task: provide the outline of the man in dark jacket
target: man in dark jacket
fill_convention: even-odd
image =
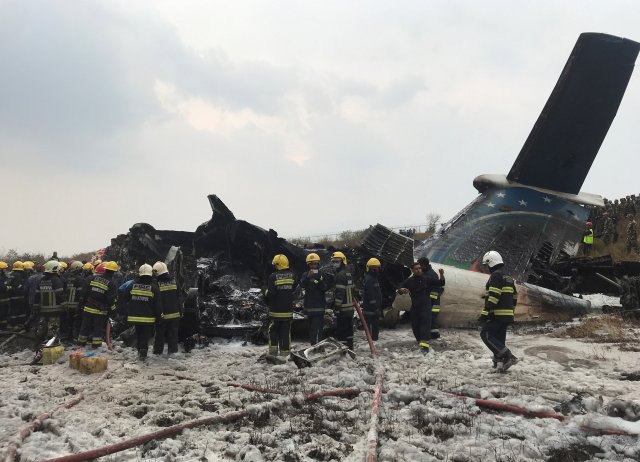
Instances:
[[[401,294],[409,293],[412,301],[411,310],[411,322],[414,335],[422,353],[427,354],[430,348],[431,312],[431,308],[430,293],[433,287],[441,287],[445,285],[444,272],[443,268],[439,270],[440,275],[439,279],[430,278],[422,273],[422,268],[420,263],[416,262],[411,265],[412,276],[402,283],[402,285],[398,292]]]
[[[355,286],[354,282],[353,269],[347,262],[346,256],[343,252],[337,251],[331,255],[331,261],[336,271],[334,282],[334,296],[333,307],[337,317],[336,335],[337,339],[344,343],[349,349],[353,349],[354,343],[353,319],[354,309],[354,292]]]
[[[58,274],[59,266],[59,261],[51,260],[46,263],[44,269],[44,274],[36,289],[33,310],[25,326],[27,329],[32,325],[37,325],[36,333],[37,343],[39,345],[52,335],[60,338],[60,326],[61,317],[66,309],[66,296],[63,283]]]
[[[372,258],[367,261],[366,268],[366,273],[364,282],[363,307],[363,313],[373,341],[378,340],[379,332],[379,323],[382,307],[382,294],[378,279],[381,269],[381,262],[376,258]]]
[[[70,339],[77,341],[81,325],[81,315],[80,311],[82,308],[83,293],[85,286],[85,279],[82,275],[83,264],[79,261],[73,261],[69,267],[69,271],[65,272],[66,276],[66,283],[65,287],[67,302],[66,319],[68,323],[62,325],[61,336],[63,340]]]
[[[98,265],[95,269],[95,273],[86,280],[83,295],[83,308],[81,329],[78,338],[78,344],[82,346],[86,345],[90,336],[92,349],[100,347],[105,336],[105,330],[109,314],[115,311],[117,299],[117,289],[113,280],[113,276],[118,269],[118,265],[114,262],[105,262]]]
[[[325,312],[326,302],[325,294],[327,289],[327,280],[323,274],[319,271],[320,257],[315,253],[310,253],[306,258],[306,262],[308,266],[308,271],[302,274],[300,280],[300,285],[304,290],[304,312],[307,316],[309,323],[309,341],[312,346],[323,339],[324,316]]]
[[[10,301],[10,296],[7,289],[7,283],[8,277],[6,272],[8,268],[7,262],[0,261],[0,331],[5,331],[8,326],[9,309]]]
[[[482,263],[490,268],[491,275],[486,285],[485,304],[479,320],[482,324],[481,339],[493,354],[493,364],[499,371],[504,372],[519,361],[506,346],[506,337],[507,329],[514,319],[514,312],[517,302],[517,293],[515,287],[514,280],[503,271],[504,263],[499,253],[495,251],[489,251],[483,256]]]
[[[162,354],[164,349],[164,344],[168,343],[168,354],[170,355],[178,352],[178,339],[179,327],[183,311],[180,293],[177,284],[176,279],[170,275],[167,265],[163,262],[158,261],[153,265],[153,269],[160,292],[162,303],[162,312],[160,321],[156,326],[156,330],[153,353],[157,355]]]
[[[143,264],[139,269],[139,277],[137,281],[126,288],[124,296],[124,300],[127,312],[127,322],[135,326],[137,342],[138,359],[142,361],[146,360],[148,352],[149,341],[153,333],[156,322],[160,321],[162,316],[162,302],[159,287],[153,280],[153,270],[151,265]]]
[[[6,282],[6,288],[10,298],[9,313],[8,321],[10,326],[20,329],[27,320],[28,308],[28,298],[25,291],[26,279],[26,275],[24,271],[24,265],[22,261],[15,261],[12,266],[12,270]]]
[[[269,305],[269,325],[268,329],[269,343],[269,355],[274,356],[279,353],[282,357],[290,355],[290,337],[291,321],[293,317],[293,306],[294,292],[297,286],[297,281],[294,273],[290,270],[288,258],[282,254],[274,256],[272,263],[276,270],[269,277],[267,283],[267,289],[265,293],[265,297]]]
[[[440,338],[438,319],[441,309],[441,297],[445,287],[432,287],[429,295],[431,303],[431,326],[430,331],[432,340]],[[418,263],[420,263],[422,269],[422,273],[431,279],[438,279],[438,275],[431,265],[429,259],[425,257],[418,258]]]

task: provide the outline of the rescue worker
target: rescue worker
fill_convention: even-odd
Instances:
[[[58,272],[60,277],[64,280],[66,277],[66,273],[68,266],[68,264],[67,263],[63,261],[59,261],[59,267]]]
[[[190,352],[195,346],[199,337],[200,314],[199,307],[199,299],[197,289],[191,289],[187,295],[183,305],[183,316],[179,324],[179,341],[182,342],[185,353]]]
[[[323,337],[324,318],[326,303],[325,293],[328,287],[327,280],[319,270],[320,262],[320,257],[315,253],[310,253],[306,258],[306,262],[308,267],[308,271],[302,274],[300,280],[300,285],[304,290],[304,297],[303,306],[309,322],[309,341],[312,346],[321,341]]]
[[[505,273],[503,259],[497,251],[489,251],[482,257],[482,264],[489,267],[491,275],[486,285],[485,304],[479,320],[482,326],[480,337],[493,354],[493,364],[501,373],[507,370],[519,361],[506,346],[506,335],[508,327],[514,321],[514,312],[517,302],[517,294],[513,279]]]
[[[10,302],[10,295],[7,288],[7,283],[8,277],[7,273],[8,266],[6,262],[0,260],[0,331],[6,331],[8,327],[9,308]]]
[[[118,265],[114,262],[106,262],[99,265],[95,269],[95,273],[86,280],[83,295],[83,301],[82,322],[78,339],[78,344],[82,346],[86,345],[90,336],[92,349],[99,348],[105,336],[105,330],[109,314],[114,311],[117,299],[117,289],[113,280],[113,275],[118,269]]]
[[[156,276],[156,280],[160,293],[162,305],[161,319],[156,326],[156,329],[153,353],[159,355],[163,353],[165,343],[168,343],[168,354],[171,355],[178,352],[178,337],[180,321],[182,317],[182,306],[181,299],[177,284],[176,279],[170,275],[167,265],[163,262],[158,261],[153,266],[153,271]]]
[[[364,283],[363,305],[362,309],[372,340],[378,340],[379,334],[379,320],[381,315],[382,305],[382,294],[378,279],[381,269],[381,262],[376,258],[370,258],[366,264],[366,273]]]
[[[37,287],[35,293],[35,299],[31,316],[25,325],[26,331],[33,325],[37,325],[36,334],[37,344],[41,345],[51,336],[57,337],[59,344],[61,315],[66,310],[66,295],[64,289],[64,285],[58,273],[59,269],[59,262],[55,260],[51,260],[44,264],[44,274]],[[40,359],[36,356],[36,361]]]
[[[336,312],[337,319],[336,334],[337,339],[345,344],[349,349],[353,349],[354,343],[353,319],[354,309],[354,285],[353,268],[347,264],[347,258],[343,252],[337,251],[331,255],[331,262],[336,272],[334,280],[335,285],[333,307]]]
[[[422,267],[420,263],[414,262],[411,266],[412,275],[402,283],[401,288],[397,291],[401,294],[409,293],[411,298],[411,307],[410,314],[413,334],[417,341],[420,351],[424,354],[428,354],[430,350],[431,330],[431,319],[432,319],[430,294],[433,287],[441,287],[445,285],[444,270],[441,268],[439,272],[440,277],[436,279],[428,276],[422,273]]]
[[[293,317],[293,309],[294,291],[297,286],[297,282],[294,273],[290,270],[288,258],[284,254],[279,254],[274,257],[272,261],[275,270],[268,278],[265,296],[269,306],[269,311],[268,315],[269,319],[268,333],[269,339],[269,349],[268,354],[272,356],[280,355],[285,356],[290,355],[291,340],[290,335],[291,325],[291,321]]]
[[[69,267],[67,273],[65,288],[67,303],[66,315],[63,317],[67,321],[62,323],[61,330],[61,334],[62,340],[72,340],[77,341],[81,325],[82,316],[81,315],[83,295],[85,284],[85,279],[82,274],[83,266],[82,262],[78,261],[73,261]]]
[[[593,225],[591,221],[588,221],[585,223],[586,229],[583,233],[582,238],[582,245],[583,253],[586,257],[590,255],[593,244],[594,236]]]
[[[429,295],[431,303],[431,326],[430,330],[431,336],[431,341],[440,338],[438,319],[441,309],[441,296],[444,291],[444,287],[432,287]],[[432,267],[428,258],[426,257],[422,257],[417,260],[421,266],[423,274],[432,279],[438,279],[438,275]]]
[[[86,280],[94,273],[94,269],[95,269],[94,265],[89,262],[86,262],[82,267],[82,277]]]
[[[27,297],[28,315],[27,319],[33,311],[33,307],[35,303],[35,294],[39,284],[43,277],[44,265],[38,265],[36,269],[34,262],[26,261],[23,264],[25,272],[26,283],[25,284],[25,296]],[[33,272],[35,268],[37,271]]]
[[[125,292],[124,299],[127,312],[127,322],[135,326],[135,330],[137,342],[138,359],[144,362],[147,358],[149,341],[153,333],[155,323],[161,319],[162,313],[162,304],[160,292],[157,284],[153,280],[153,267],[148,264],[144,264],[139,267],[139,276],[137,281],[127,287]]]
[[[10,298],[9,312],[8,321],[9,325],[16,329],[20,329],[27,320],[28,306],[28,302],[25,290],[25,286],[26,280],[24,270],[24,265],[22,261],[15,261],[12,266],[12,270],[7,281],[6,285]]]

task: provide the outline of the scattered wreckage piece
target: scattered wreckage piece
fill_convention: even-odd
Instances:
[[[352,359],[356,359],[356,354],[343,344],[334,338],[330,337],[308,348],[296,351],[291,353],[291,357],[298,368],[310,367],[316,365],[326,364],[340,358],[348,356]]]
[[[386,227],[380,224],[374,226],[370,226],[362,241],[362,247],[368,251],[373,255],[378,256],[388,263],[398,263],[404,266],[409,266],[413,263],[414,259],[413,251],[414,247],[414,239],[401,235]]]
[[[441,300],[443,308],[439,317],[440,325],[446,327],[460,327],[467,328],[477,325],[477,320],[483,305],[488,275],[481,273],[473,272],[433,263],[433,267],[436,271],[440,268],[445,268],[445,278],[447,282]],[[526,283],[520,283],[516,281],[516,289],[518,293],[518,301],[515,311],[515,322],[524,322],[568,321],[589,311],[591,302],[579,298],[558,293],[541,287]]]

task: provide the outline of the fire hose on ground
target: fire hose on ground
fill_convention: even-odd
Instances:
[[[16,436],[15,440],[11,442],[8,446],[5,457],[5,462],[14,462],[17,451],[23,440],[27,438],[32,432],[38,429],[42,426],[44,421],[52,417],[57,412],[62,409],[68,409],[74,406],[84,399],[84,395],[80,393],[80,396],[70,401],[59,406],[52,411],[40,415],[25,427],[21,428]]]
[[[301,395],[297,395],[290,398],[273,400],[241,411],[233,411],[228,413],[195,420],[182,424],[176,425],[151,433],[132,438],[118,443],[83,452],[46,460],[42,462],[78,462],[87,461],[119,452],[141,445],[152,440],[165,438],[177,435],[188,429],[221,423],[228,423],[250,415],[278,404],[286,406],[296,402],[312,401],[327,396],[344,396],[361,394],[364,390],[358,389],[336,389],[332,390],[323,390]]]

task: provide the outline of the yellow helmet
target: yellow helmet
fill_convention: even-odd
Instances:
[[[119,268],[118,264],[114,261],[110,261],[105,263],[105,270],[113,271],[115,272],[119,270]]]
[[[343,264],[347,265],[347,261],[346,257],[344,253],[339,251],[335,251],[331,256],[331,260],[336,259],[338,258],[342,260]]]
[[[285,255],[281,254],[277,254],[273,259],[272,264],[275,266],[276,270],[288,269],[289,267],[289,263],[288,259]]]
[[[27,261],[23,262],[23,268],[26,270],[33,270],[35,265],[35,263],[31,261]]]
[[[82,268],[83,270],[83,265],[81,261],[76,260],[71,263],[70,268],[69,266],[70,271],[80,271]]]
[[[17,261],[13,263],[12,268],[13,271],[23,271],[24,269],[24,265],[22,261]]]
[[[0,261],[0,270],[5,269],[9,268],[8,267],[7,263],[3,261]]]
[[[67,263],[63,261],[59,261],[59,266],[63,272],[65,270],[68,268],[68,264]]]
[[[96,267],[102,263],[102,260],[98,259],[96,259],[93,264],[94,266],[95,267]]]
[[[381,262],[376,258],[371,258],[367,261],[366,266],[366,270],[369,271],[370,271],[371,268],[376,267],[381,267]]]
[[[316,262],[320,262],[320,257],[315,253],[310,253],[306,258],[306,262],[307,264]]]
[[[82,266],[83,271],[84,270],[88,270],[93,272],[94,268],[93,263],[92,265],[89,261]]]

